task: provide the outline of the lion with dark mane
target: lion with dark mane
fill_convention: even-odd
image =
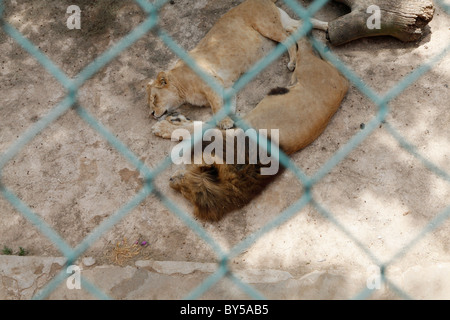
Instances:
[[[271,129],[279,130],[279,148],[284,152],[289,155],[304,148],[315,140],[324,130],[332,117],[338,109],[348,90],[349,85],[347,81],[334,66],[315,55],[311,46],[305,38],[298,42],[297,63],[290,86],[286,88],[275,88],[252,110],[243,119],[245,124],[257,130],[262,129],[267,129],[269,140]],[[177,174],[171,178],[170,185],[173,189],[177,190],[194,205],[194,215],[202,220],[211,221],[218,221],[226,214],[246,205],[262,191],[280,173],[273,175],[262,175],[261,171],[266,165],[260,162],[250,163],[248,151],[243,164],[233,163],[192,164],[186,166],[184,172]],[[193,133],[193,122],[182,116],[170,116],[163,120],[158,122],[153,131],[157,136],[168,138],[176,128],[185,128]],[[223,136],[227,140],[226,130],[222,130]],[[222,157],[227,157],[225,148]],[[204,143],[204,149],[209,143]],[[250,141],[246,139],[247,146]]]

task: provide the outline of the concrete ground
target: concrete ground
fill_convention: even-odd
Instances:
[[[76,246],[103,221],[132,198],[143,186],[138,171],[98,134],[70,110],[28,144],[2,171],[2,183],[10,189],[72,246]],[[413,239],[441,212],[450,205],[450,184],[433,173],[400,146],[382,124],[313,188],[313,195],[356,240],[381,262],[388,261]],[[143,299],[182,298],[211,273],[218,259],[215,252],[152,194],[94,243],[79,261],[83,275],[112,297],[119,299]],[[243,281],[248,282],[269,298],[295,299],[350,298],[365,288],[374,273],[374,261],[342,230],[308,205],[286,223],[270,231],[230,262],[230,266]],[[145,15],[133,1],[28,1],[12,0],[5,3],[5,19],[33,42],[70,77],[76,76],[87,64],[144,20]],[[173,64],[177,58],[157,37],[149,33],[101,70],[80,89],[79,102],[134,152],[148,167],[153,168],[169,154],[174,142],[155,137],[150,131],[154,122],[146,104],[145,84],[160,71]],[[23,132],[51,110],[65,95],[63,87],[25,51],[4,33],[0,31],[0,152],[4,152]],[[447,55],[428,72],[391,102],[387,121],[425,157],[450,173],[449,113],[450,57]],[[438,8],[422,40],[412,43],[403,43],[388,37],[364,39],[330,49],[369,86],[381,94],[387,92],[413,70],[443,50],[450,40],[450,16]],[[28,253],[27,257],[0,255],[0,299],[29,299],[63,267],[58,248],[0,196],[0,248],[9,247],[16,253],[22,246]],[[387,277],[407,295],[418,299],[450,298],[450,284],[447,277],[450,259],[448,230],[450,222],[445,221],[395,260],[386,270]],[[252,203],[215,224],[202,224],[206,232],[226,251],[257,231],[296,201],[302,194],[301,183],[288,170]],[[340,109],[325,132],[311,145],[291,158],[308,176],[313,174],[374,117],[377,107],[352,85]],[[220,16],[242,1],[176,0],[160,9],[160,25],[186,50],[191,50]],[[265,70],[239,93],[237,100],[238,113],[246,114],[271,88],[289,83],[286,54]],[[168,187],[168,179],[177,168],[171,165],[159,175],[155,183],[158,189],[188,213],[193,212],[190,204]],[[220,299],[246,297],[233,283],[223,279],[202,297]],[[112,258],[115,248],[124,242],[147,241],[139,253],[118,263]],[[331,2],[318,12],[317,18],[329,21],[348,11],[344,6]],[[68,30],[66,8],[73,4],[81,6],[81,30]],[[85,290],[68,290],[63,283],[49,298],[85,299]],[[180,112],[195,119],[208,120],[210,109],[182,107]],[[396,298],[394,290],[382,286],[372,298]],[[323,33],[314,30],[315,37],[326,43]],[[281,6],[293,16],[292,12],[279,0]]]

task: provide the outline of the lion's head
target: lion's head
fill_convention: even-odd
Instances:
[[[156,80],[152,81],[147,84],[148,104],[150,108],[151,115],[157,119],[179,107],[183,102],[176,87],[169,79],[168,75],[164,72],[160,72],[157,77]]]
[[[246,204],[249,191],[249,188],[242,188],[239,183],[245,183],[240,178],[233,165],[220,165],[216,164],[210,165],[196,165],[192,164],[187,166],[185,171],[181,173],[178,171],[175,175],[170,178],[170,187],[178,191],[188,200],[194,205],[194,215],[201,220],[213,222],[218,221],[227,213]],[[246,190],[242,192],[239,192],[241,188]]]

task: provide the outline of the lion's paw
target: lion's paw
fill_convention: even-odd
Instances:
[[[175,114],[169,116],[164,119],[177,126],[182,126],[193,122],[191,120],[183,115],[179,114]]]
[[[176,129],[184,126],[192,122],[191,120],[182,115],[177,114],[179,115],[172,115],[168,116],[163,120],[158,121],[152,128],[152,131],[155,135],[165,139],[171,139],[172,135],[172,132]]]

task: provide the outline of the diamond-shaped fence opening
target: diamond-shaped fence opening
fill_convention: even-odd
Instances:
[[[381,279],[390,289],[401,297],[408,297],[408,294],[390,280],[386,270],[426,236],[445,222],[450,214],[450,205],[437,213],[431,221],[400,250],[386,261],[382,260],[345,225],[340,222],[333,213],[333,208],[328,208],[314,198],[313,191],[314,187],[348,156],[356,148],[365,141],[381,126],[405,150],[417,159],[427,168],[446,182],[450,182],[450,174],[428,159],[395,128],[388,120],[390,113],[390,103],[447,55],[450,50],[450,42],[439,52],[427,62],[406,75],[393,87],[381,96],[372,89],[334,54],[319,41],[309,34],[312,26],[307,20],[316,14],[329,0],[315,0],[306,9],[293,0],[283,1],[297,16],[305,21],[302,27],[283,43],[278,45],[239,79],[230,91],[225,90],[211,77],[202,70],[186,51],[182,49],[162,27],[159,20],[159,12],[165,6],[167,1],[162,0],[150,3],[145,0],[134,0],[147,15],[145,20],[119,41],[80,71],[76,77],[70,78],[40,50],[4,19],[3,13],[4,1],[0,0],[0,23],[3,31],[39,62],[62,86],[66,91],[66,96],[49,112],[25,131],[0,157],[0,191],[3,197],[57,247],[67,260],[67,266],[75,261],[97,240],[151,195],[155,195],[160,202],[210,246],[216,255],[218,264],[217,270],[197,287],[190,292],[187,298],[199,298],[212,287],[224,278],[228,278],[245,293],[254,298],[265,298],[262,294],[234,274],[230,268],[229,261],[251,247],[257,240],[295,216],[307,206],[311,206],[339,230],[375,264],[380,268]],[[302,37],[307,37],[321,56],[336,66],[358,91],[377,106],[376,114],[361,130],[335,152],[313,175],[309,175],[284,154],[280,154],[279,160],[303,185],[303,195],[273,219],[235,245],[230,250],[226,250],[195,220],[155,187],[154,182],[157,176],[171,164],[169,156],[150,169],[142,160],[91,114],[79,101],[78,91],[84,83],[110,62],[144,36],[150,32],[159,37],[169,49],[179,57],[218,93],[222,95],[225,102],[225,108],[211,118],[211,123],[217,122],[230,113],[231,98],[268,66],[286,52],[286,47],[292,45]],[[104,220],[77,245],[72,247],[26,203],[15,194],[3,181],[2,170],[31,141],[70,109],[75,110],[76,114],[138,170],[143,180],[142,186],[129,201]],[[34,298],[44,298],[50,295],[68,275],[63,268]],[[83,278],[82,287],[99,298],[109,298],[92,283]],[[369,297],[375,289],[365,288],[356,296],[360,298]],[[437,4],[449,14],[450,8],[448,2],[438,0]],[[192,144],[196,143],[202,137],[194,137]],[[230,114],[236,120],[240,120],[239,116]]]

